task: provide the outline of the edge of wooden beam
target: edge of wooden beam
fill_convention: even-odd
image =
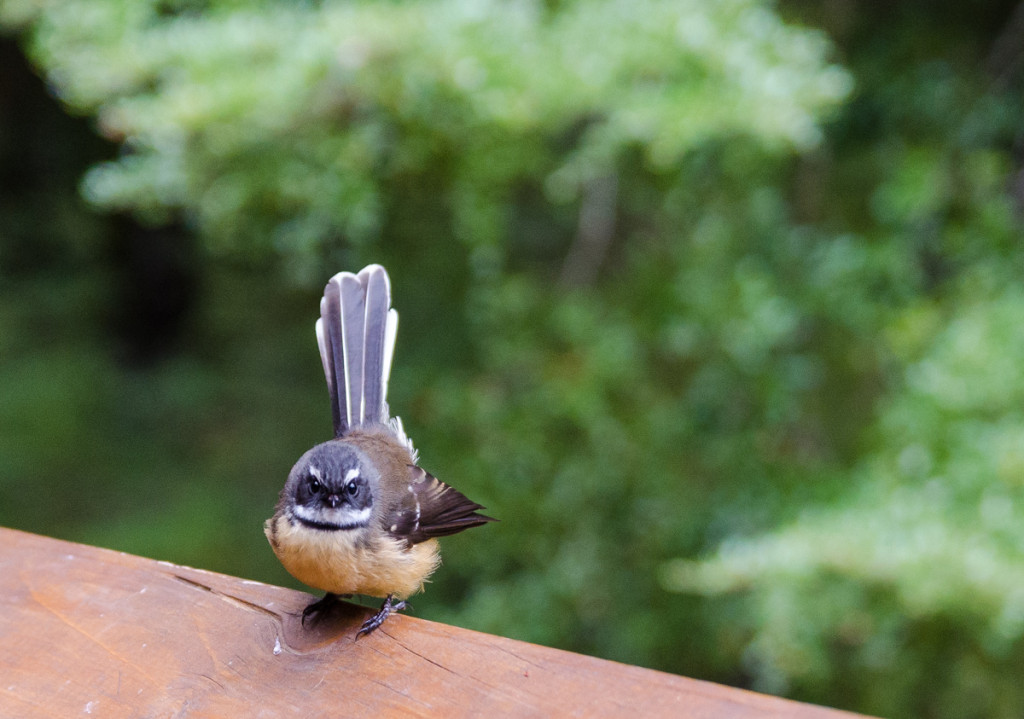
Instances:
[[[315,716],[325,712],[345,716],[624,716],[831,719],[851,714],[449,626],[409,616],[392,617],[379,631],[356,641],[355,634],[370,610],[345,603],[314,628],[303,627],[299,617],[311,596],[294,590],[0,527],[0,714],[27,717],[87,715],[105,716]]]

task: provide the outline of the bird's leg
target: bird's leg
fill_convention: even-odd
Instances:
[[[305,626],[308,620],[315,623],[322,614],[340,600],[343,595],[327,592],[324,597],[308,605],[302,612],[302,625]]]
[[[366,620],[357,634],[357,638],[361,636],[369,634],[381,626],[390,614],[406,608],[406,602],[402,600],[393,603],[394,595],[390,593],[386,598],[379,611],[374,615]]]

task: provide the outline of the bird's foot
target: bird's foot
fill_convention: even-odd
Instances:
[[[391,613],[400,611],[406,608],[407,605],[404,599],[394,603],[394,595],[388,595],[378,612],[370,618],[366,620],[357,634],[356,638],[369,634],[381,626]]]
[[[324,595],[324,597],[308,605],[302,612],[302,625],[305,626],[309,622],[315,624],[323,616],[343,597],[352,596],[350,595],[341,595],[329,592]]]

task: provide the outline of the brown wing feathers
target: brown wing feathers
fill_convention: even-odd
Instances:
[[[472,501],[456,490],[432,476],[420,467],[411,466],[412,480],[408,486],[409,495],[393,513],[387,525],[389,533],[396,537],[406,540],[410,545],[425,541],[431,538],[449,535],[496,520],[476,512],[484,507]]]

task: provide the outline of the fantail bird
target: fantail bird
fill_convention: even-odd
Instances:
[[[331,401],[335,438],[311,448],[295,463],[281,492],[274,516],[263,527],[273,550],[288,572],[304,583],[328,593],[303,611],[304,621],[344,595],[360,594],[386,598],[379,611],[364,623],[357,636],[374,631],[392,612],[405,608],[405,598],[419,591],[440,562],[436,537],[448,535],[495,520],[478,513],[482,507],[417,466],[417,454],[398,417],[390,417],[386,396],[397,327],[397,312],[391,308],[390,282],[384,267],[370,264],[356,275],[343,271],[326,284],[316,334]]]

